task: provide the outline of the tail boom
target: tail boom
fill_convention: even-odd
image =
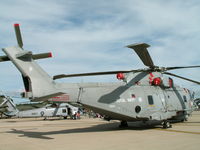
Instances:
[[[21,49],[23,48],[17,47],[7,47],[9,48],[4,48],[2,49],[6,55],[22,74],[25,85],[25,91],[26,89],[25,97],[32,99],[39,99],[44,98],[44,100],[46,100],[52,96],[56,96],[61,94],[63,93],[59,92],[56,86],[57,86],[53,79],[34,61],[33,57],[32,52]]]

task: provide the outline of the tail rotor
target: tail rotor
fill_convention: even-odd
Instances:
[[[19,47],[23,49],[23,43],[21,33],[19,24],[14,24],[14,27],[17,41]]]

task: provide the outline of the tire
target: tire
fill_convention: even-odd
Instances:
[[[172,128],[172,126],[169,121],[163,121],[162,126],[163,124],[163,129]]]
[[[41,111],[40,113],[42,118],[44,115],[44,111]]]

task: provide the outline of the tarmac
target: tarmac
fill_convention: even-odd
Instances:
[[[119,129],[119,121],[112,121],[108,122],[97,118],[96,119],[83,117],[81,120],[65,120],[55,119],[43,120],[43,118],[28,118],[4,119],[0,119],[0,150],[46,150],[44,149],[53,150],[121,150],[160,150],[158,149],[167,150],[200,150],[200,111],[195,111],[192,115],[187,122],[181,123],[176,123],[172,125],[172,128],[166,129],[162,129],[161,126],[149,127],[145,126],[139,127],[135,124],[131,123],[129,127],[124,129]]]

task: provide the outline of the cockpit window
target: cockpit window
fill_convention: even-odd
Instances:
[[[62,109],[62,113],[66,113],[66,109]]]

